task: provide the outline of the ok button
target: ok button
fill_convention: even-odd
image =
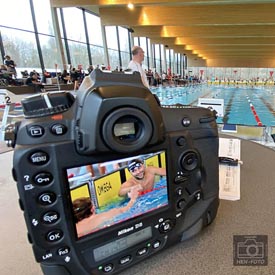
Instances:
[[[46,237],[47,241],[52,242],[56,242],[62,239],[63,235],[63,232],[60,230],[55,230],[48,232],[48,233]]]

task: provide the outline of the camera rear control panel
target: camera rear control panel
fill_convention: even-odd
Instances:
[[[100,264],[95,268],[97,269],[92,270],[92,274],[110,274],[114,272],[118,272],[124,269],[127,265],[131,265],[144,259],[155,253],[156,253],[164,247],[167,241],[167,235],[164,235],[149,241],[134,248],[133,250],[124,252],[126,253],[121,256],[112,261],[108,261],[102,264]]]
[[[28,241],[35,246],[35,256],[37,261],[48,263],[53,261],[65,264],[69,263],[73,261],[72,252],[73,250],[70,244],[70,240],[62,218],[64,216],[59,187],[56,183],[58,177],[55,173],[54,164],[51,158],[52,154],[48,148],[40,146],[42,148],[25,153],[23,158],[24,168],[19,172],[13,168],[13,179],[17,181],[20,194],[19,204],[22,211],[24,211],[25,218],[28,219]]]

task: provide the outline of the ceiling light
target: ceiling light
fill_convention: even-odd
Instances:
[[[126,6],[130,9],[134,9],[134,5],[131,3],[130,3]]]

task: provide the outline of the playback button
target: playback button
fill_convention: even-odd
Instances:
[[[28,134],[32,137],[37,138],[43,136],[45,132],[44,128],[38,125],[34,125],[28,128]]]

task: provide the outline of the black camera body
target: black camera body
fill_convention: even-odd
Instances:
[[[66,92],[60,92],[36,95],[22,100],[26,119],[6,130],[6,141],[14,147],[13,177],[17,183],[20,200],[20,206],[23,211],[28,231],[28,237],[33,249],[36,261],[40,263],[44,274],[115,274],[170,246],[193,236],[215,219],[219,203],[218,149],[219,143],[215,112],[204,108],[189,108],[178,105],[174,106],[161,107],[156,97],[142,84],[139,74],[107,73],[96,69],[90,76],[85,78],[76,96]],[[129,161],[141,159],[145,175],[149,175],[149,171],[166,170],[165,174],[154,175],[153,188],[140,193],[134,201],[126,195],[119,195],[120,189],[126,181],[134,177],[129,171]],[[81,220],[76,220],[76,213],[80,213],[85,206],[74,207],[75,200],[86,198],[93,207],[90,213]],[[123,213],[117,214],[119,208]],[[137,164],[136,171],[141,168]]]

